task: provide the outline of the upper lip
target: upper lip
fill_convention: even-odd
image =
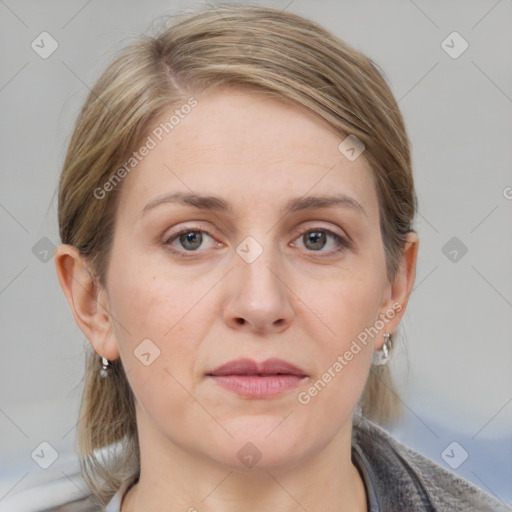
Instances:
[[[259,363],[250,359],[240,359],[234,360],[220,366],[214,370],[207,373],[207,375],[212,376],[241,375],[272,375],[281,374],[303,376],[307,376],[304,371],[292,364],[280,359],[272,358]]]

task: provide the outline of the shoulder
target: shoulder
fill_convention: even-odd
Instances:
[[[124,495],[133,484],[138,480],[138,476],[132,476],[126,480],[112,497],[107,505],[102,505],[100,501],[92,494],[75,501],[69,502],[49,510],[46,512],[119,512]]]
[[[51,509],[47,512],[102,512],[103,508],[99,501],[91,495],[71,502],[66,503]]]
[[[488,494],[471,483],[449,471],[398,441],[382,428],[369,420],[363,418],[354,424],[353,433],[353,444],[365,458],[371,470],[373,482],[383,511],[390,510],[397,511],[401,510],[430,511],[449,511],[512,512],[512,508]]]

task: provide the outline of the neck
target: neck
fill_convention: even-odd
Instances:
[[[306,460],[301,459],[282,466],[267,467],[258,465],[247,470],[219,463],[201,454],[192,453],[172,443],[138,413],[139,439],[141,461],[139,481],[127,493],[122,504],[122,512],[150,512],[154,511],[177,512],[201,512],[210,510],[217,512],[232,512],[249,508],[253,512],[264,512],[271,510],[278,512],[292,512],[318,510],[326,512],[367,512],[367,506],[364,485],[358,472],[351,460],[351,435],[352,427],[350,422],[324,447]]]

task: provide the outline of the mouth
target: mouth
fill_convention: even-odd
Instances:
[[[269,359],[260,363],[249,359],[240,359],[229,362],[206,374],[210,378],[217,384],[223,388],[242,396],[254,398],[265,398],[278,395],[297,387],[307,377],[306,373],[295,365],[279,359]]]

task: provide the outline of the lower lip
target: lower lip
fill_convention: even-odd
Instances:
[[[215,382],[221,386],[242,396],[257,398],[264,398],[278,395],[284,392],[297,387],[305,377],[294,375],[269,375],[268,376],[242,375],[210,376]]]

